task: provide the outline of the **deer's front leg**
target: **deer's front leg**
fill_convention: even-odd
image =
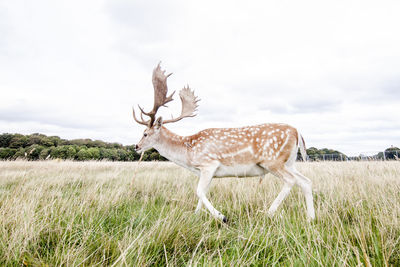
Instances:
[[[203,203],[213,216],[225,222],[227,221],[226,217],[220,212],[214,208],[206,196],[207,192],[214,174],[216,167],[210,167],[206,168],[203,168],[201,171],[200,177],[197,189],[197,195],[199,198],[199,202],[197,208],[201,208],[201,203]]]

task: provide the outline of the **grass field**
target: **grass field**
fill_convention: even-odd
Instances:
[[[137,163],[95,162],[58,162],[54,161],[36,162],[17,161],[13,162],[0,162],[0,265],[28,266],[47,265],[85,266],[90,265],[142,266],[159,265],[179,266],[184,265],[222,265],[243,266],[247,265],[346,266],[366,265],[379,266],[400,266],[400,162],[330,162],[298,163],[298,169],[313,181],[314,197],[317,219],[311,223],[306,222],[304,197],[298,187],[294,189],[273,218],[266,216],[267,209],[281,189],[282,182],[269,174],[259,185],[259,178],[226,178],[213,180],[209,195],[210,202],[230,219],[227,225],[215,220],[205,210],[198,215],[193,214],[198,200],[195,194],[197,178],[189,172],[171,163],[141,163],[134,181],[133,174]]]

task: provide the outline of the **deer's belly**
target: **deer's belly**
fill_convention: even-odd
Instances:
[[[266,170],[255,164],[247,165],[242,165],[238,164],[236,165],[230,165],[232,166],[223,165],[219,166],[214,175],[216,177],[243,177],[260,176],[266,174],[267,172]]]

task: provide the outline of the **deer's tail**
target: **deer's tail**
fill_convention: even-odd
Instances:
[[[300,133],[298,133],[298,145],[300,150],[301,156],[302,154],[303,161],[307,161],[307,155],[305,143],[304,139]]]

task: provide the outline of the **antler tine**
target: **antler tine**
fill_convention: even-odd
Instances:
[[[197,103],[201,100],[194,95],[194,91],[190,89],[188,85],[182,89],[179,93],[181,99],[182,105],[181,115],[179,117],[170,119],[171,120],[164,120],[163,124],[168,123],[170,123],[178,121],[186,117],[192,117],[196,116],[195,111],[197,111],[198,105]]]
[[[141,108],[139,104],[138,107],[141,112],[141,118],[143,114],[148,115],[143,109],[142,106]],[[143,119],[143,118],[142,117],[142,119]]]
[[[145,121],[143,117],[144,109],[143,111],[143,107],[142,109],[138,104],[138,107],[141,112],[140,116],[143,121]]]
[[[151,113],[146,113],[143,109],[143,108],[138,105],[139,108],[141,112],[140,116],[141,116],[142,121],[144,121],[143,114],[144,114],[150,117],[150,120],[146,121],[147,123],[146,125],[149,127],[151,127],[153,124],[155,120],[155,113],[149,112]]]
[[[145,125],[147,126],[149,122],[150,121],[144,121],[142,114],[141,115],[141,119],[143,120],[138,120],[136,117],[134,107],[132,107],[132,111],[133,117],[136,122],[140,124]],[[139,108],[140,110],[140,107]]]

